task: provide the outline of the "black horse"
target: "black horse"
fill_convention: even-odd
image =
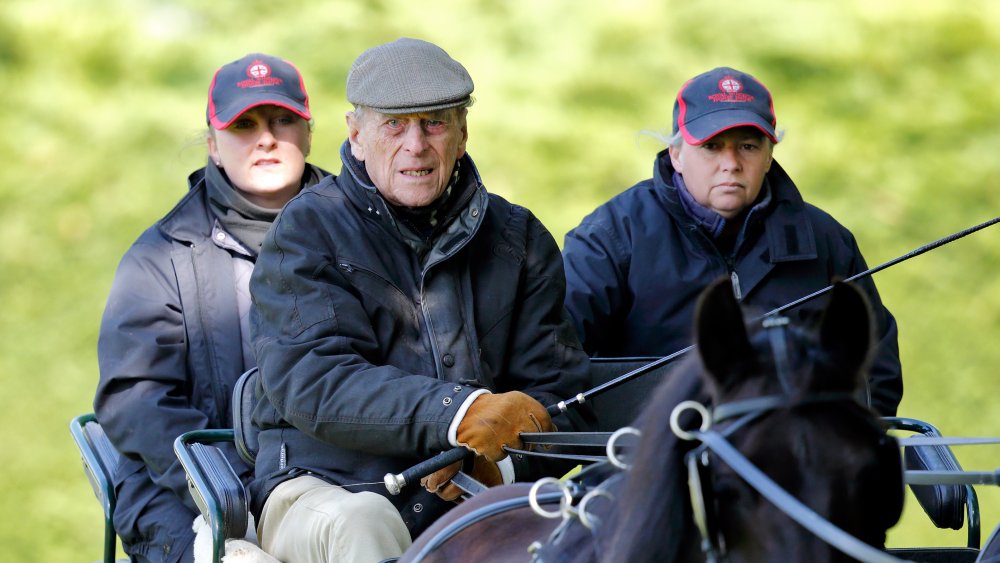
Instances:
[[[637,419],[641,438],[630,467],[601,484],[609,496],[600,495],[585,512],[590,528],[571,518],[552,535],[557,522],[541,519],[524,506],[525,485],[502,486],[467,500],[420,536],[401,561],[411,561],[417,553],[423,561],[487,560],[504,561],[529,560],[528,543],[540,540],[544,545],[533,552],[540,561],[695,561],[718,557],[731,561],[809,561],[815,563],[854,560],[795,522],[710,452],[698,452],[694,467],[701,483],[697,520],[693,516],[686,457],[698,444],[680,439],[667,422],[676,405],[688,399],[715,406],[716,417],[727,410],[737,413],[715,424],[727,441],[782,488],[821,517],[867,545],[883,548],[886,531],[900,519],[904,494],[902,468],[896,442],[887,436],[876,415],[856,399],[861,392],[873,337],[869,306],[862,292],[847,284],[837,284],[817,328],[808,331],[772,317],[748,326],[727,282],[721,280],[702,293],[696,316],[697,355],[688,357],[662,384]],[[429,553],[424,553],[435,536],[451,526],[451,536]],[[684,428],[698,427],[698,417],[690,410],[678,418]],[[464,518],[475,522],[456,530],[453,523]],[[514,510],[492,510],[505,500]]]

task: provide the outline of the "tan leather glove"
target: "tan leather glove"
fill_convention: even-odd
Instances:
[[[463,462],[459,461],[433,473],[421,479],[421,485],[430,492],[436,493],[440,498],[446,501],[456,501],[461,495],[463,490],[449,481],[461,468]],[[475,456],[473,463],[473,469],[470,476],[488,487],[503,484],[503,479],[500,471],[496,464],[480,456]]]
[[[522,432],[547,432],[552,430],[552,422],[546,409],[536,400],[524,393],[517,391],[503,393],[481,395],[474,400],[457,428],[457,443],[494,462],[498,461],[508,455],[502,448],[506,445],[520,450],[524,445],[518,435]]]

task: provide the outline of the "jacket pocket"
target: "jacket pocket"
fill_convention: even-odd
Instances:
[[[401,288],[378,272],[348,260],[340,259],[336,262],[336,268],[349,285],[351,291],[364,310],[367,318],[356,320],[370,326],[383,351],[388,355],[393,351],[405,346],[421,357],[424,351],[422,315],[420,311],[419,298],[410,296]]]

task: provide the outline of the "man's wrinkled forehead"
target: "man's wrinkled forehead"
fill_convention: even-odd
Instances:
[[[464,108],[450,108],[421,112],[397,114],[398,113],[383,113],[370,108],[363,108],[362,114],[370,114],[378,117],[378,122],[389,119],[404,120],[442,121],[451,122],[457,120],[467,112]]]

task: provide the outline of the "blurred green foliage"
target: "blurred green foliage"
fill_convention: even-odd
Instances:
[[[14,159],[0,170],[0,365],[6,391],[1,395],[0,544],[6,561],[74,561],[99,559],[103,521],[79,465],[66,425],[73,415],[89,411],[97,373],[95,350],[98,322],[117,261],[138,233],[166,212],[184,192],[186,173],[202,164],[205,92],[215,67],[256,50],[287,57],[300,67],[310,91],[317,124],[311,162],[338,171],[337,149],[344,136],[344,80],[351,61],[365,48],[406,34],[435,41],[464,63],[475,78],[477,103],[470,114],[470,149],[490,189],[532,209],[559,239],[596,205],[651,173],[652,156],[662,147],[639,131],[669,129],[673,96],[686,78],[723,64],[751,72],[771,88],[786,139],[775,152],[808,199],[829,211],[854,232],[871,265],[879,264],[935,239],[996,216],[1000,210],[1000,95],[995,87],[1000,49],[1000,4],[989,0],[881,0],[751,1],[724,3],[683,0],[594,2],[571,0],[309,2],[158,0],[8,0],[0,5],[0,82],[3,86],[1,153]],[[1000,435],[995,366],[1000,365],[1000,348],[992,341],[1000,324],[1000,232],[995,227],[877,275],[884,300],[897,317],[907,388],[900,414],[931,420],[947,434]],[[911,498],[903,522],[890,533],[890,545],[957,545],[963,533],[934,530]],[[966,468],[989,470],[1000,466],[1000,453],[986,448],[958,451]],[[986,531],[1000,521],[997,492],[980,490]]]

